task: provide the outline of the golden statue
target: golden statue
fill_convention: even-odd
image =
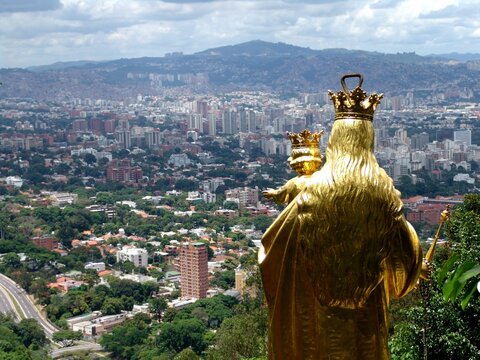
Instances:
[[[259,260],[269,313],[269,336],[268,343],[269,359],[312,359],[317,360],[338,359],[351,360],[388,359],[387,336],[387,315],[390,298],[397,298],[406,294],[415,287],[422,268],[422,251],[415,229],[405,220],[400,194],[394,187],[392,180],[378,164],[373,153],[374,138],[373,113],[383,95],[373,94],[369,96],[361,89],[362,79],[360,74],[344,75],[341,82],[344,90],[330,96],[335,106],[336,114],[326,152],[326,162],[322,169],[314,173],[305,187],[289,204],[265,233],[259,255]],[[359,85],[350,93],[344,80],[350,77],[359,77]]]
[[[272,199],[277,203],[287,204],[298,195],[299,192],[304,189],[312,174],[319,169],[322,163],[322,157],[320,153],[319,144],[320,138],[324,132],[323,130],[317,133],[312,133],[307,129],[298,134],[290,132],[287,134],[292,144],[291,156],[287,160],[292,169],[299,175],[291,179],[281,187],[277,189],[267,189],[262,194],[267,198]]]

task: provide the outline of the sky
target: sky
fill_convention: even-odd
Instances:
[[[187,54],[225,45],[232,45],[252,40],[280,42],[316,49],[337,48],[355,49],[388,53],[405,52],[415,52],[421,55],[457,52],[462,53],[480,53],[480,5],[478,0],[235,0],[0,0],[0,68],[24,67],[49,64],[61,61],[90,60],[105,60],[151,56],[162,56],[167,53],[180,51]]]

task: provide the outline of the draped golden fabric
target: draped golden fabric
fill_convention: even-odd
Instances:
[[[387,338],[387,315],[389,298],[403,296],[416,285],[422,262],[422,251],[415,231],[404,217],[400,195],[384,170],[380,168],[373,154],[373,125],[371,121],[351,119],[341,119],[334,122],[326,154],[325,166],[313,175],[303,191],[290,203],[266,232],[263,238],[259,259],[269,312],[269,359],[342,359],[349,360],[388,359]]]

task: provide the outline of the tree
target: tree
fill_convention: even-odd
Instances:
[[[56,235],[59,240],[65,247],[70,248],[71,248],[71,243],[73,239],[77,236],[77,233],[73,227],[69,224],[60,227],[57,232]]]
[[[174,321],[175,318],[178,312],[178,311],[173,308],[167,308],[164,313],[163,316],[163,322],[170,322]]]
[[[197,189],[198,189],[198,183],[195,181],[187,179],[180,179],[175,182],[175,188],[176,190],[185,191],[193,191]]]
[[[171,323],[163,323],[160,328],[160,333],[157,338],[157,342],[163,351],[173,351],[177,353],[190,346],[195,353],[199,354],[206,348],[206,344],[204,340],[206,329],[205,325],[199,320],[190,318],[191,319],[176,320]]]
[[[168,306],[166,299],[162,297],[154,297],[149,300],[149,310],[160,321],[162,317],[162,313],[167,309],[167,304]]]
[[[238,360],[248,358],[254,358],[266,355],[266,325],[267,321],[265,312],[261,313],[257,311],[255,314],[242,314],[226,319],[222,324],[217,333],[216,340],[216,347],[208,352],[213,359],[225,359]]]
[[[110,315],[119,314],[122,310],[123,308],[123,304],[120,298],[112,298],[110,297],[105,300],[102,306],[101,310],[103,315]]]
[[[199,360],[200,358],[191,348],[187,348],[183,350],[179,353],[179,354],[175,356],[173,360]]]
[[[82,280],[87,282],[88,286],[91,287],[92,287],[97,284],[100,280],[100,278],[97,272],[98,271],[96,271],[92,269],[87,269],[83,275],[82,273]]]
[[[86,154],[84,158],[84,160],[87,164],[91,165],[97,162],[96,157],[92,154]]]
[[[3,319],[0,328],[0,359],[8,360],[12,359],[17,360],[26,360],[31,358],[29,353],[25,346],[21,343],[20,339],[10,327],[14,325],[10,321]]]
[[[56,332],[55,332],[52,337],[53,341],[60,343],[63,347],[66,347],[73,346],[76,340],[81,340],[83,337],[81,331],[65,330],[61,330]]]
[[[191,313],[191,315],[201,321],[206,325],[208,325],[208,314],[205,308],[201,307],[196,307],[198,308],[193,309]]]
[[[24,319],[19,322],[17,327],[16,332],[21,338],[22,342],[26,347],[30,347],[32,344],[37,348],[41,347],[47,343],[47,339],[45,335],[44,331],[37,321],[34,319]]]
[[[1,259],[1,260],[6,267],[10,269],[10,271],[16,269],[20,268],[22,264],[21,263],[20,258],[17,254],[12,252],[13,253],[8,253],[4,255]]]
[[[112,194],[107,192],[100,192],[98,193],[97,193],[95,198],[95,202],[99,204],[113,204],[114,202]]]
[[[224,271],[218,271],[214,274],[214,278],[210,282],[211,285],[219,287],[225,290],[231,289],[235,284],[235,271],[233,270],[228,270]]]
[[[239,206],[239,204],[237,202],[233,201],[225,201],[223,204],[224,209],[233,210],[238,210]]]
[[[480,270],[475,264],[479,263],[480,244],[478,240],[480,236],[480,195],[466,195],[464,205],[456,208],[444,227],[448,238],[448,245],[443,249],[438,249],[433,266],[433,271],[429,282],[422,282],[420,289],[420,294],[413,294],[412,303],[408,306],[400,309],[401,313],[400,320],[395,322],[393,334],[389,342],[392,359],[417,359],[427,352],[428,358],[437,359],[449,359],[454,358],[459,360],[476,359],[480,353],[480,334],[478,330],[478,318],[480,314],[480,298],[470,296],[475,284],[474,278]]]
[[[115,327],[111,332],[104,334],[100,340],[100,343],[106,350],[111,352],[114,357],[127,360],[134,358],[134,354],[138,352],[140,348],[145,342],[148,336],[148,329],[145,325],[137,326],[129,322],[125,324]]]

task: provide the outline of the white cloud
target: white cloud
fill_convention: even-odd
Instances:
[[[0,67],[19,67],[79,59],[102,60],[124,57],[161,56],[166,52],[179,51],[190,53],[218,46],[233,44],[254,39],[284,42],[316,49],[339,47],[387,52],[415,51],[422,54],[452,52],[480,52],[480,48],[476,43],[480,34],[480,10],[475,0],[379,0],[375,1],[359,0],[329,0],[323,1],[301,0],[92,0],[17,0],[16,8],[6,9],[4,2],[0,3]]]

